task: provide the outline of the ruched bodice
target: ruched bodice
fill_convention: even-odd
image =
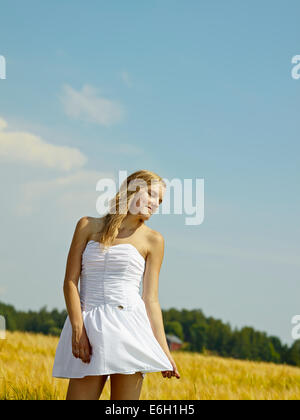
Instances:
[[[145,259],[133,245],[129,244],[118,244],[105,249],[101,243],[94,241],[89,241],[82,255],[82,263],[80,279],[80,297],[82,310],[88,310],[96,306],[107,304],[115,306],[121,305],[126,310],[130,310],[141,298],[139,292],[140,285],[142,280],[145,267]]]

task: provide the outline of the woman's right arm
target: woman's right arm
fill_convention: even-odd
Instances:
[[[64,282],[63,289],[67,310],[72,327],[73,335],[72,341],[73,345],[73,353],[75,357],[79,357],[83,359],[83,361],[89,362],[89,344],[87,339],[83,321],[80,300],[80,295],[78,289],[78,284],[81,272],[82,254],[86,246],[89,234],[90,234],[90,223],[89,218],[85,216],[80,219],[77,223],[69,251],[68,255]]]

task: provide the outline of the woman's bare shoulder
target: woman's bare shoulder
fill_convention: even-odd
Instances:
[[[103,217],[99,218],[92,217],[88,216],[82,216],[77,222],[77,226],[79,229],[83,229],[87,232],[88,238],[86,239],[89,239],[101,231],[103,224]]]
[[[163,238],[163,235],[158,231],[149,227],[150,226],[147,226],[148,236],[154,240],[156,239]]]
[[[151,228],[147,227],[147,239],[149,246],[150,249],[154,250],[155,248],[156,247],[160,245],[164,245],[164,238],[162,234],[158,231]]]
[[[96,235],[100,233],[103,227],[104,221],[104,217],[98,217],[100,218],[93,217],[89,217],[90,221],[91,229],[91,235]]]

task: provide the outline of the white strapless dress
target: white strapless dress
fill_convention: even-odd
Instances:
[[[82,262],[80,278],[80,298],[82,314],[85,327],[92,349],[92,355],[89,364],[83,362],[72,355],[72,327],[68,316],[65,322],[56,351],[52,376],[59,378],[80,378],[93,375],[108,375],[117,373],[126,374],[133,374],[140,371],[144,377],[147,372],[173,370],[171,363],[153,333],[144,302],[140,296],[139,289],[143,277],[145,266],[145,259],[132,244],[120,244],[112,246],[105,250],[99,242],[89,240],[82,255]]]

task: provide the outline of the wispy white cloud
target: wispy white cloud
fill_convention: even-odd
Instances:
[[[60,97],[65,113],[72,118],[94,123],[105,126],[110,126],[119,122],[123,119],[125,111],[122,105],[118,101],[112,100],[99,96],[97,89],[89,85],[84,85],[81,91],[77,91],[68,85],[64,85],[62,94]]]
[[[61,214],[63,218],[73,217],[75,213],[82,214],[89,213],[90,209],[96,209],[96,203],[100,194],[96,191],[96,186],[99,179],[108,177],[114,180],[114,174],[95,170],[84,169],[83,165],[88,161],[87,157],[78,150],[73,148],[49,144],[39,136],[32,133],[33,131],[38,132],[39,128],[26,127],[22,129],[16,128],[17,123],[9,123],[4,119],[0,117],[0,160],[14,164],[3,169],[2,179],[10,205],[10,211],[17,217],[24,217],[51,214]],[[110,152],[112,161],[116,154],[128,156],[136,156],[142,154],[143,150],[131,144],[118,144],[113,147],[109,142],[103,142],[103,149],[107,165],[108,156]],[[15,163],[24,164],[28,167],[24,173],[24,177],[18,178]],[[49,180],[49,174],[44,170],[52,167],[53,173]],[[36,178],[35,168],[39,168],[40,178]],[[61,171],[71,171],[66,175],[61,175]],[[12,126],[13,130],[7,128]],[[50,131],[48,136],[52,136]],[[29,178],[33,175],[33,179]]]
[[[24,163],[33,166],[56,169],[64,171],[68,171],[82,167],[87,161],[87,157],[81,153],[78,149],[66,146],[59,146],[48,143],[38,136],[29,132],[21,131],[6,131],[7,125],[6,121],[0,117],[0,161],[7,162]]]
[[[5,130],[3,129],[7,128],[7,123],[4,119],[0,118],[0,130]]]
[[[97,182],[102,178],[106,178],[115,179],[114,174],[109,172],[90,171],[86,170],[81,170],[65,176],[59,177],[54,179],[42,181],[32,181],[22,184],[20,191],[20,196],[16,212],[18,216],[26,216],[41,212],[41,209],[44,205],[43,214],[53,211],[64,215],[64,217],[73,217],[75,213],[84,214],[90,210],[96,208],[96,201],[100,194],[96,189]]]
[[[120,74],[121,79],[128,87],[132,87],[132,83],[130,79],[129,73],[125,71],[122,71]]]

